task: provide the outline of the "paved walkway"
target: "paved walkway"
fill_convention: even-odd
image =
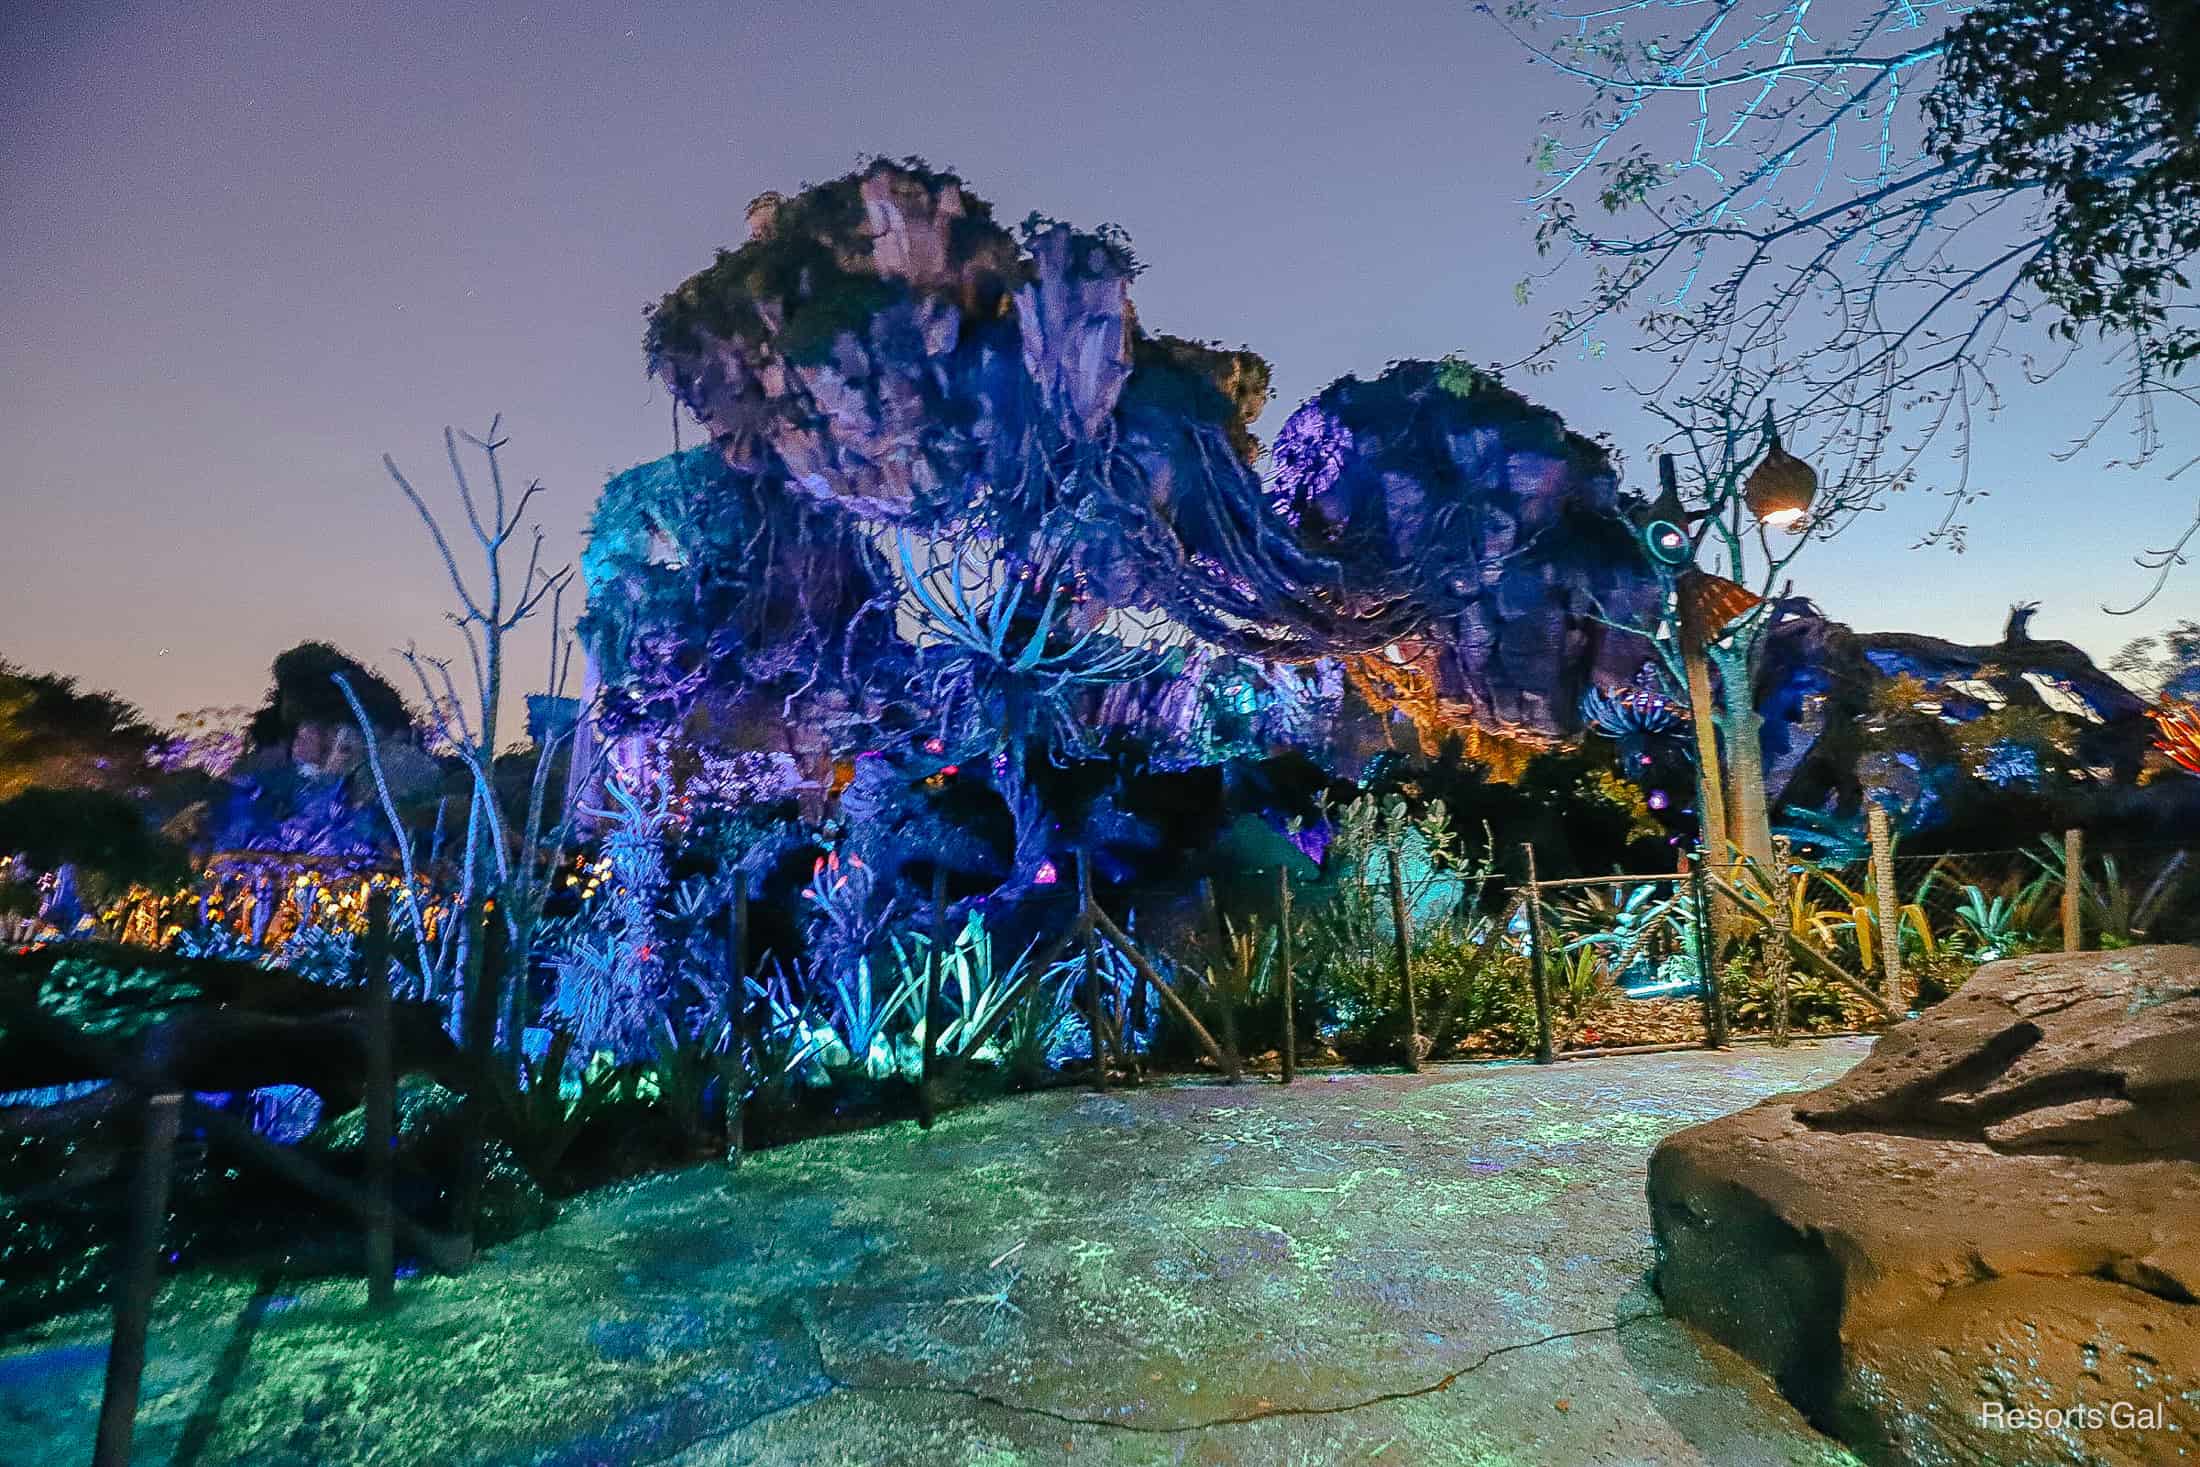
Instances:
[[[577,1200],[554,1228],[499,1250],[462,1278],[408,1281],[394,1318],[363,1318],[361,1285],[184,1278],[163,1293],[140,1433],[140,1462],[590,1467],[594,1464],[733,1464],[1308,1463],[1847,1463],[1751,1373],[1663,1319],[1643,1280],[1650,1258],[1643,1190],[1647,1153],[1670,1130],[1838,1075],[1865,1052],[1860,1040],[1767,1049],[1437,1069],[1423,1075],[1318,1075],[1293,1087],[1184,1085],[1102,1096],[1061,1091],[952,1114],[928,1135],[908,1126],[788,1146],[731,1172],[705,1167]],[[0,1348],[0,1457],[19,1467],[85,1463],[100,1385],[104,1318],[64,1320]]]

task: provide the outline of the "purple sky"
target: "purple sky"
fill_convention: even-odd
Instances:
[[[551,4],[123,4],[108,0],[12,0],[0,13],[0,501],[0,657],[117,689],[160,719],[199,706],[256,701],[273,653],[307,636],[334,641],[381,665],[408,638],[445,650],[441,575],[377,461],[386,449],[424,486],[445,487],[439,431],[505,414],[513,473],[544,478],[551,545],[567,556],[604,476],[670,447],[669,403],[641,372],[642,308],[740,237],[746,200],[845,172],[864,152],[915,153],[957,169],[1011,221],[1030,211],[1128,227],[1149,270],[1136,289],[1141,318],[1157,329],[1254,345],[1275,363],[1280,413],[1339,374],[1449,351],[1501,361],[1530,343],[1542,315],[1514,304],[1511,285],[1531,265],[1524,157],[1540,112],[1565,96],[1465,0],[1110,6],[1035,3],[571,6]],[[1903,503],[1798,565],[1800,588],[1857,625],[1989,640],[2019,596],[2045,602],[2035,630],[2106,653],[2200,600],[2190,578],[2140,617],[2116,621],[2097,609],[2140,585],[2127,557],[2189,514],[2190,487],[2049,456],[2081,419],[2083,379],[2019,395],[1983,434],[1976,473],[1994,486],[1963,557],[1907,550],[1932,506]],[[1576,363],[1519,386],[1632,451],[1648,438],[1601,363]]]

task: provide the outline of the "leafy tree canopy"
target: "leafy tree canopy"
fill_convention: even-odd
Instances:
[[[52,870],[65,865],[79,866],[120,887],[134,883],[156,885],[183,879],[189,869],[184,851],[149,825],[141,802],[107,789],[31,788],[0,803],[0,850],[22,856],[33,869]]]
[[[2157,636],[2142,636],[2127,643],[2109,663],[2107,667],[2135,691],[2149,698],[2169,697],[2200,702],[2200,621],[2186,619],[2176,622]]]
[[[2189,283],[2184,265],[2200,248],[2200,6],[2177,0],[1997,0],[1972,10],[1948,33],[1940,83],[1924,99],[1940,164],[1963,168],[1987,188],[2042,191],[2048,228],[2025,269],[2025,278],[2062,312],[2057,332],[2070,337],[2083,324],[2130,336],[2140,354],[2170,373],[2200,353],[2200,328],[2172,306]]]
[[[336,647],[326,642],[308,641],[282,652],[272,662],[272,682],[266,700],[251,721],[250,740],[257,749],[288,744],[299,728],[307,724],[350,726],[354,716],[333,679],[340,674],[347,678],[378,733],[397,733],[412,727],[412,717],[401,695],[391,684]]]
[[[33,786],[131,788],[143,782],[158,735],[135,706],[111,694],[81,689],[72,678],[30,672],[0,661],[0,800]]]

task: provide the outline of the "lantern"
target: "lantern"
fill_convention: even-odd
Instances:
[[[1785,451],[1768,407],[1765,428],[1769,442],[1766,455],[1749,476],[1744,489],[1744,498],[1756,520],[1769,527],[1790,530],[1798,529],[1810,509],[1818,488],[1818,477],[1809,464]]]

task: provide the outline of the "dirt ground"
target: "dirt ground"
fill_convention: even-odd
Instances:
[[[787,1146],[744,1164],[664,1176],[576,1200],[553,1228],[496,1251],[463,1277],[406,1280],[395,1316],[369,1319],[359,1282],[185,1277],[167,1286],[157,1315],[136,1460],[179,1467],[226,1463],[591,1467],[595,1464],[913,1464],[983,1467],[1028,1463],[1826,1464],[1851,1462],[1732,1357],[1665,1320],[1647,1286],[1646,1157],[1665,1133],[1778,1092],[1822,1084],[1862,1057],[1863,1040],[1767,1049],[1437,1068],[1422,1075],[1318,1074],[1294,1086],[1186,1084],[1099,1095],[1060,1091],[957,1112],[926,1134],[909,1125]],[[104,1315],[58,1321],[0,1345],[0,1460],[17,1467],[87,1462],[105,1351]]]

